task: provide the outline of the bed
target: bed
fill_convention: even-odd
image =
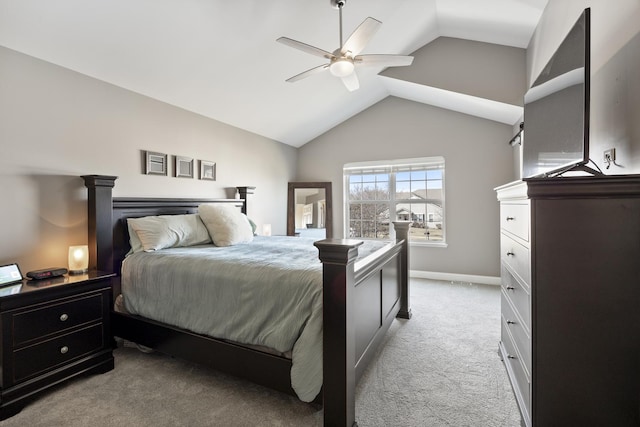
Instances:
[[[320,303],[321,355],[321,389],[313,400],[324,405],[324,426],[355,426],[355,384],[374,354],[395,317],[410,318],[408,278],[408,222],[395,222],[397,241],[378,248],[369,249],[370,255],[357,257],[364,244],[359,240],[327,239],[313,242],[319,261],[316,274],[320,279]],[[300,397],[300,390],[294,389],[292,357],[284,352],[265,351],[260,347],[243,345],[235,341],[177,326],[167,321],[152,320],[142,315],[113,310],[112,315],[113,335],[170,355],[206,365],[292,395]],[[196,213],[202,204],[232,206],[246,214],[252,187],[239,187],[241,199],[112,198],[112,190],[118,177],[86,174],[83,178],[88,189],[88,236],[91,267],[102,271],[119,273],[114,284],[114,295],[120,294],[122,279],[131,281],[127,270],[122,270],[124,258],[131,251],[127,219],[160,215],[183,215]],[[248,245],[272,244],[264,240],[291,239],[301,245],[303,239],[295,237],[279,238],[258,238]],[[186,257],[187,250],[179,248],[171,251],[160,251],[163,255],[171,253]],[[305,401],[312,400],[309,394],[311,389],[305,391]],[[125,268],[137,257],[131,256],[125,263]]]

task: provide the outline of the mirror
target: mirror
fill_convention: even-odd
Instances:
[[[289,182],[288,187],[287,228],[287,235],[292,236],[297,236],[312,237],[320,239],[329,238],[333,238],[333,233],[331,191],[331,182]]]

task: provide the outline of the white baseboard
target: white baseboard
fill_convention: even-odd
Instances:
[[[410,270],[409,275],[410,277],[437,280],[474,283],[500,286],[501,282],[500,277],[473,275],[436,272]]]

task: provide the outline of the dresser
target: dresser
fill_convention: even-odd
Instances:
[[[61,382],[82,374],[105,372],[114,368],[110,322],[110,306],[112,299],[111,279],[113,274],[92,272],[82,275],[61,277],[36,281],[28,281],[0,288],[0,340],[2,347],[0,353],[0,419],[4,419],[20,411],[27,402],[39,393]]]
[[[501,339],[499,347],[525,426],[640,426],[640,176],[609,176],[605,177],[572,177],[533,179],[511,183],[495,189],[500,202],[501,298]]]

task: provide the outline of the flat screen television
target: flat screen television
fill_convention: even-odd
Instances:
[[[522,145],[522,178],[555,176],[571,170],[589,170],[585,166],[589,161],[589,110],[590,88],[590,9],[586,8],[525,95],[524,100],[524,135]]]

